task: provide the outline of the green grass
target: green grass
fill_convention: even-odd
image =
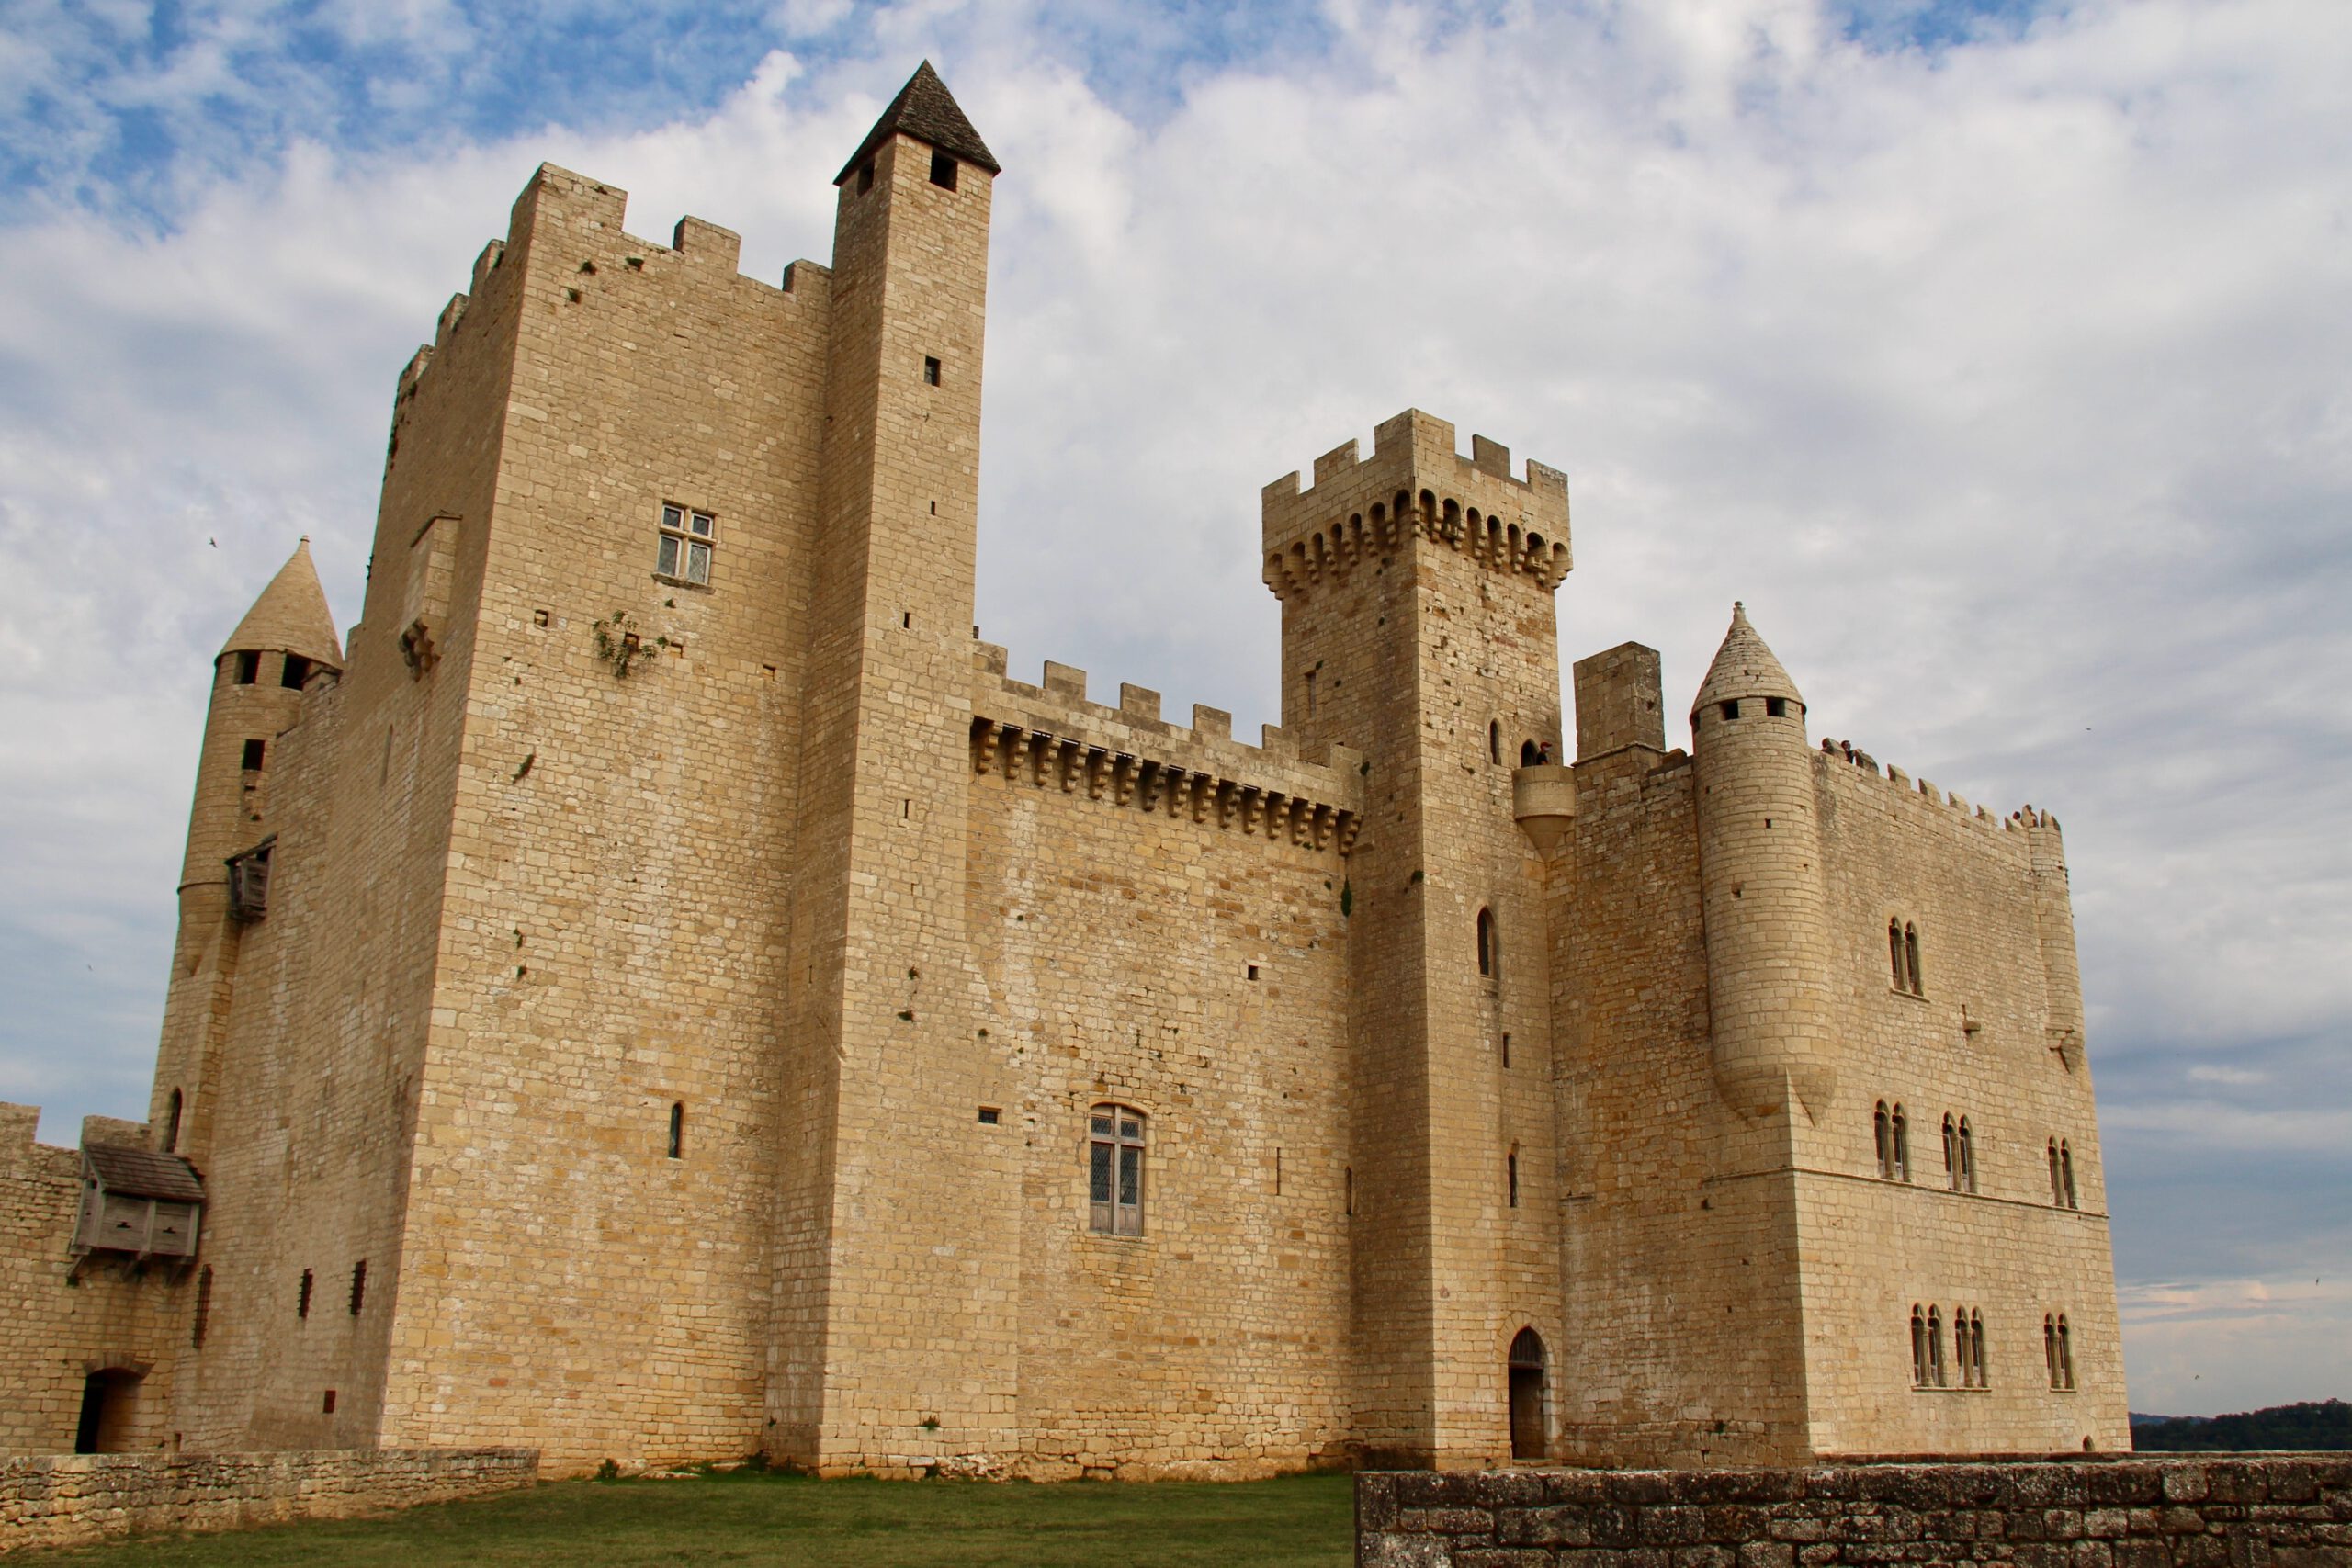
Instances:
[[[1049,1485],[831,1480],[745,1472],[693,1479],[551,1483],[500,1496],[428,1506],[368,1519],[294,1524],[202,1536],[146,1536],[108,1546],[10,1555],[10,1562],[183,1568],[269,1568],[276,1564],[497,1568],[512,1565],[791,1564],[797,1568],[1000,1565],[1009,1568],[1227,1565],[1333,1568],[1352,1562],[1351,1476],[1330,1473],[1245,1483],[1070,1483]]]

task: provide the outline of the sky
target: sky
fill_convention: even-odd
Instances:
[[[752,275],[829,255],[832,174],[920,58],[933,60],[998,157],[985,400],[978,621],[1028,679],[1046,658],[1235,713],[1238,733],[1276,718],[1278,606],[1257,580],[1258,487],[1412,405],[1568,472],[1577,567],[1557,593],[1565,660],[1634,638],[1662,650],[1669,705],[1693,691],[1737,597],[1806,694],[1813,726],[2005,814],[2030,800],[2065,824],[2134,1410],[2205,1414],[2352,1393],[2352,6],[2300,0],[1688,0],[1116,6],[1040,0],[672,4],[665,0],[0,0],[0,1099],[43,1105],[42,1137],[70,1145],[84,1113],[144,1116],[209,660],[251,598],[305,533],[341,623],[356,618],[395,377],[543,159],[628,189],[631,231],[662,240],[684,212],[738,230]]]

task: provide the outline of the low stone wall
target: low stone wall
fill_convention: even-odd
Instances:
[[[1900,1563],[2062,1568],[2352,1568],[2352,1453],[2242,1456],[2091,1457],[2007,1461],[1866,1462],[1804,1469],[1644,1472],[1363,1472],[1356,1483],[1357,1562],[1364,1568],[1800,1568]]]
[[[228,1454],[45,1455],[0,1460],[0,1552],[28,1547],[83,1544],[133,1533],[217,1530],[268,1522],[338,1517],[502,1491],[532,1483],[539,1468],[536,1449],[295,1451]]]

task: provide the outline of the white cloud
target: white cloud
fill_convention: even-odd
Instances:
[[[304,145],[275,166],[196,187],[172,231],[150,238],[66,210],[12,231],[0,363],[0,722],[28,740],[0,754],[12,815],[0,851],[50,901],[12,919],[20,992],[44,999],[0,1039],[0,1092],[130,1112],[151,1043],[206,659],[298,533],[311,532],[338,612],[356,614],[391,378],[542,156],[630,188],[632,229],[658,239],[683,210],[739,229],[758,276],[829,249],[830,176],[916,53],[934,56],[1002,162],[992,276],[979,617],[1023,671],[1047,656],[1259,721],[1274,718],[1275,604],[1257,583],[1257,487],[1412,403],[1570,470],[1578,566],[1558,596],[1567,658],[1634,637],[1664,650],[1669,703],[1691,691],[1736,595],[1798,678],[1821,728],[2001,809],[2030,797],[2065,818],[2112,1168],[2159,1148],[2325,1150],[2348,1126],[2321,1043],[2352,1035],[2352,727],[2336,689],[2352,659],[2346,506],[2352,494],[2352,263],[2339,171],[2351,161],[2352,15],[2269,0],[2080,6],[2007,39],[1937,53],[1862,51],[1795,0],[1463,17],[1334,5],[1322,50],[1184,69],[1147,118],[1070,63],[1036,7],[796,10],[793,27],[850,32],[890,64],[771,57],[707,115],[638,132],[567,131],[364,158]],[[2300,1077],[2271,1055],[2211,1062],[2246,1042],[2302,1042]],[[78,1062],[58,1049],[72,1019],[104,1021]],[[2118,1228],[2164,1224],[2116,1189]],[[420,3],[397,26],[432,36],[444,13]]]

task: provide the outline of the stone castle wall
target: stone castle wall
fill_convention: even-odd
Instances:
[[[1357,1562],[1365,1568],[1811,1568],[1906,1562],[2039,1568],[2201,1568],[2208,1564],[2263,1563],[2268,1568],[2335,1568],[2352,1560],[2352,1460],[2319,1455],[2261,1455],[2153,1460],[1961,1461],[1702,1472],[1523,1472],[1450,1474],[1362,1473],[1356,1486]]]
[[[537,1473],[537,1452],[526,1450],[379,1450],[182,1455],[120,1454],[56,1455],[0,1461],[0,1551],[85,1545],[135,1534],[214,1531],[298,1520],[347,1517],[381,1510],[481,1495],[531,1484]]]

